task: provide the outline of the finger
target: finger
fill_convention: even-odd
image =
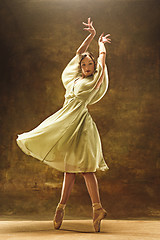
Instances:
[[[83,28],[83,30],[89,31],[91,29],[89,28]]]
[[[90,24],[90,16],[88,19],[88,24]]]
[[[104,41],[111,41],[111,39],[107,38],[103,38]]]
[[[102,39],[104,33],[102,33],[99,38],[100,39]]]
[[[103,40],[104,36],[104,31],[101,35],[101,39]]]
[[[93,27],[93,21],[91,21],[90,26]]]
[[[84,22],[81,22],[86,26],[90,25]]]
[[[104,38],[102,38],[102,42],[105,42],[103,43],[107,42],[111,42],[111,40]]]
[[[111,36],[109,35],[111,34],[107,34],[107,35],[104,36],[106,37]]]

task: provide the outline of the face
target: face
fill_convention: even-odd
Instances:
[[[86,56],[82,61],[81,63],[82,77],[87,77],[93,74],[94,72],[94,63],[92,59],[88,56]]]

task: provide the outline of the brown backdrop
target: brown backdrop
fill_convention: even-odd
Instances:
[[[62,107],[64,99],[64,89],[61,82],[61,74],[65,66],[74,55],[76,50],[87,34],[82,29],[82,21],[87,21],[87,17],[91,16],[98,34],[89,49],[97,56],[98,52],[97,43],[98,36],[104,31],[112,35],[112,44],[107,47],[107,62],[110,79],[109,89],[105,97],[98,103],[89,108],[99,130],[103,145],[104,156],[110,168],[110,171],[97,173],[103,206],[108,210],[110,218],[159,217],[160,213],[159,203],[160,199],[159,189],[160,185],[159,126],[159,109],[160,103],[159,94],[160,36],[159,31],[160,27],[159,20],[160,10],[159,1],[151,0],[142,1],[128,0],[80,0],[0,0],[0,88],[1,127],[0,184],[0,214],[12,216],[17,215],[39,216],[51,218],[56,205],[59,199],[63,174],[50,168],[37,160],[25,155],[16,145],[16,134],[31,130],[47,117]],[[82,177],[77,174],[77,179],[66,210],[66,217],[91,217],[91,203]]]

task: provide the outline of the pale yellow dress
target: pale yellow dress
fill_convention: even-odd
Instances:
[[[87,105],[96,103],[98,101],[103,97],[107,90],[108,86],[108,78],[107,69],[105,65],[105,75],[104,80],[99,89],[94,88],[102,73],[102,68],[101,63],[97,60],[97,70],[94,75],[83,79],[77,79],[80,77],[79,64],[80,56],[76,55],[69,63],[62,73],[62,81],[66,91],[64,104],[62,108],[42,122],[41,124],[31,131],[18,135],[17,142],[19,146],[25,153],[34,157],[54,168],[60,171],[77,173],[84,172],[94,172],[99,169],[103,171],[108,169],[108,167],[104,160],[102,150],[100,137],[97,128],[88,111]]]

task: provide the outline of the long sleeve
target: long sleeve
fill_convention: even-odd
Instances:
[[[78,54],[68,63],[68,64],[64,70],[62,74],[62,81],[65,88],[67,89],[67,87],[68,83],[69,83],[74,79],[80,75],[79,70],[80,70],[79,67],[79,58],[80,58]]]

